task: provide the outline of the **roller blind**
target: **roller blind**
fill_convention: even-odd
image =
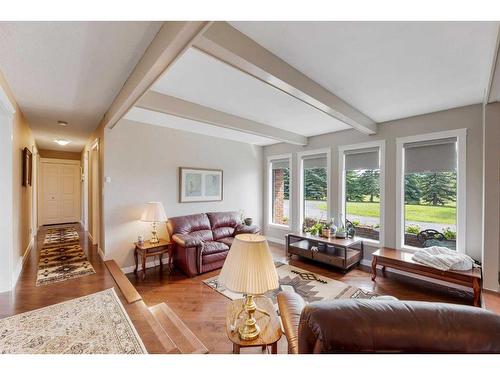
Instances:
[[[369,149],[346,151],[345,154],[345,170],[349,171],[356,170],[371,170],[380,168],[379,163],[379,148],[371,148]]]
[[[327,168],[327,158],[326,154],[318,154],[318,155],[303,157],[303,168],[306,169],[323,168]]]
[[[281,159],[279,160],[275,160],[271,161],[272,168],[273,170],[280,169],[285,169],[289,168],[289,159]]]
[[[456,138],[449,138],[445,139],[408,143],[404,144],[405,156],[405,173],[418,173],[441,172],[447,172],[456,171],[457,167],[457,161]]]

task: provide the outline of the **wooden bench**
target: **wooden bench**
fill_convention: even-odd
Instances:
[[[379,249],[373,253],[372,266],[372,281],[375,281],[377,264],[381,266],[384,273],[386,267],[392,268],[411,273],[472,288],[474,293],[474,306],[481,307],[482,276],[481,278],[481,268],[474,268],[469,271],[444,271],[415,262],[412,258],[413,253],[384,247]]]

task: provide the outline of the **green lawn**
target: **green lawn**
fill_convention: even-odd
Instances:
[[[456,212],[456,208],[448,206],[438,206],[416,205],[406,205],[405,208],[407,221],[413,221],[437,223],[448,224],[455,224]],[[347,213],[351,215],[373,217],[378,217],[380,214],[380,207],[378,203],[362,202],[347,202]]]

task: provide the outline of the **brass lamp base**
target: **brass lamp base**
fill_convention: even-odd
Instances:
[[[156,244],[159,243],[159,238],[157,236],[157,222],[153,222],[152,225],[153,229],[152,230],[152,237],[149,242],[152,244]]]
[[[253,340],[259,336],[260,332],[260,327],[256,324],[256,320],[254,314],[257,309],[257,305],[256,305],[254,300],[253,295],[247,295],[243,309],[246,313],[247,317],[243,323],[238,329],[239,335],[242,340]]]

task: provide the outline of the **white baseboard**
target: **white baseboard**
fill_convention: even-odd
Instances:
[[[159,261],[158,261],[153,260],[146,263],[146,268],[149,268],[159,266]],[[135,267],[135,265],[131,266],[121,268],[122,272],[126,274],[134,271]],[[138,268],[138,272],[142,270],[142,266],[139,262]]]
[[[105,259],[105,255],[103,251],[99,246],[98,249],[98,253],[102,261],[103,261],[107,260]]]
[[[420,280],[452,288],[465,291],[470,291],[473,289],[464,286],[435,279],[424,276],[418,275],[389,267],[389,266],[386,267],[387,271],[385,272],[390,272],[401,275]],[[360,263],[366,266],[371,267],[371,261],[367,259],[362,259]],[[383,267],[377,264],[377,269],[381,269]]]
[[[285,245],[286,243],[284,239],[273,238],[271,237],[265,236],[269,242],[277,243],[278,244]]]
[[[31,237],[30,241],[22,256],[18,258],[18,261],[13,272],[12,279],[12,290],[15,287],[23,268],[23,267],[27,260],[30,254],[34,244],[34,237]]]

